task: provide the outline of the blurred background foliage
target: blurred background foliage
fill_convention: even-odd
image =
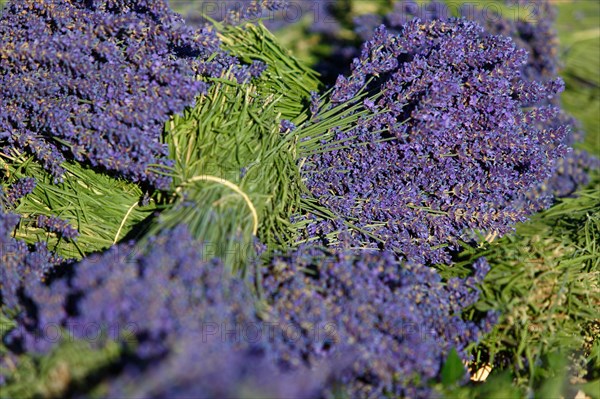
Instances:
[[[556,26],[559,35],[561,52],[560,58],[563,62],[563,68],[561,74],[566,84],[566,90],[562,96],[563,106],[571,113],[581,121],[586,132],[586,139],[583,148],[596,155],[600,154],[600,16],[600,3],[593,0],[562,0],[555,3],[558,10]]]
[[[557,9],[556,27],[559,37],[562,66],[560,73],[566,84],[566,90],[562,96],[564,108],[580,120],[587,134],[585,142],[581,147],[595,154],[600,154],[600,2],[593,0],[550,0]],[[311,26],[319,19],[319,14],[312,11],[317,8],[312,5],[297,23],[286,26],[278,32],[278,39],[298,57],[311,65],[315,65],[330,53],[332,46],[330,42],[322,41],[320,35],[312,32]],[[355,16],[367,13],[384,13],[390,10],[396,1],[392,0],[338,0],[329,2],[332,14],[341,22],[337,36],[346,39],[348,43],[360,43],[351,29],[352,21]],[[492,11],[503,8],[504,0],[446,0],[451,6],[450,10],[457,10],[462,3]],[[514,15],[514,12],[506,11],[501,15]],[[423,5],[431,0],[417,0]],[[329,25],[332,21],[324,20]]]

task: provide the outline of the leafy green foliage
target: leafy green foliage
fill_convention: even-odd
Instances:
[[[290,51],[280,43],[274,35],[261,24],[255,25],[249,24],[242,27],[217,25],[221,33],[220,37],[223,48],[229,51],[243,61],[260,60],[266,63],[269,67],[255,84],[258,92],[264,95],[272,95],[276,98],[274,107],[283,119],[289,119],[295,122],[300,118],[305,117],[308,109],[308,103],[311,91],[320,89],[321,84],[318,78],[318,74],[307,66],[308,64],[293,56]]]
[[[243,61],[261,60],[268,64],[267,70],[250,84],[242,86],[233,83],[226,77],[213,80],[214,84],[208,94],[199,98],[195,107],[172,119],[167,125],[165,140],[175,161],[172,174],[174,198],[158,197],[157,202],[167,206],[149,230],[149,235],[183,222],[187,224],[195,237],[202,239],[209,249],[209,256],[220,256],[234,269],[242,268],[253,255],[254,235],[270,249],[290,247],[298,244],[296,234],[301,225],[290,222],[291,216],[308,210],[317,214],[328,214],[327,210],[312,201],[300,178],[303,159],[316,151],[322,151],[322,140],[330,139],[336,126],[346,130],[367,112],[358,105],[327,108],[328,104],[321,104],[323,110],[318,121],[311,121],[308,109],[311,91],[319,89],[316,73],[290,55],[263,25],[247,25],[242,28],[217,24],[225,48]],[[299,126],[296,130],[281,131],[280,122],[288,117]]]
[[[465,370],[463,365],[461,359],[455,349],[452,349],[449,354],[446,361],[442,367],[441,376],[441,380],[444,387],[450,387],[459,382],[465,374]]]
[[[592,399],[596,399],[600,398],[600,379],[597,379],[584,384],[579,385],[578,388],[587,395],[591,397]]]
[[[15,323],[5,315],[2,313],[0,313],[0,337],[2,337],[12,329],[15,327]]]
[[[174,118],[172,126],[165,137],[175,161],[173,179],[175,198],[168,209],[164,211],[149,230],[149,234],[154,234],[157,230],[173,228],[181,223],[187,224],[192,234],[206,243],[208,248],[213,247],[216,255],[226,257],[226,264],[234,264],[239,267],[247,262],[246,255],[252,253],[253,237],[257,235],[268,244],[289,243],[293,234],[288,219],[299,196],[298,172],[293,159],[293,142],[279,132],[279,117],[274,105],[277,99],[260,97],[253,85],[241,86],[222,81],[212,87],[207,95],[200,98],[195,107]],[[222,243],[225,247],[217,248]]]
[[[568,359],[562,352],[550,352],[535,368],[535,378],[529,386],[525,388],[517,386],[513,383],[514,375],[510,370],[494,371],[485,382],[472,382],[468,385],[460,387],[449,387],[443,386],[439,387],[443,397],[457,399],[486,399],[491,398],[504,399],[529,397],[542,399],[551,398],[574,397],[578,390],[589,389],[586,385],[567,385],[567,366]]]

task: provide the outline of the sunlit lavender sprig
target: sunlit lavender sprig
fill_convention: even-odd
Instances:
[[[80,235],[77,229],[71,225],[69,221],[53,216],[39,215],[36,220],[36,224],[38,228],[45,229],[51,232],[58,234],[62,237],[71,240],[75,240]]]
[[[563,143],[569,129],[560,124],[548,127],[546,122],[556,119],[560,111],[546,102],[564,88],[560,79],[539,82],[522,79],[521,68],[527,61],[526,51],[516,49],[510,38],[483,34],[483,30],[478,24],[464,20],[422,22],[414,20],[402,27],[400,35],[390,34],[383,25],[377,29],[372,38],[363,45],[360,57],[353,59],[351,75],[339,77],[329,99],[335,105],[356,105],[359,100],[370,114],[362,117],[353,129],[338,132],[329,146],[331,151],[321,151],[308,158],[303,171],[309,188],[322,204],[354,226],[347,243],[353,246],[391,249],[411,259],[435,263],[448,262],[450,253],[460,239],[469,240],[473,230],[499,235],[509,232],[515,224],[550,203],[551,194],[523,200],[527,193],[552,175],[558,159],[564,156],[567,148]],[[311,231],[329,239],[339,226],[326,220],[311,227]]]

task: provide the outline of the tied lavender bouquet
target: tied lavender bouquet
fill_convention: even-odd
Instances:
[[[108,1],[53,0],[49,1],[14,1],[6,4],[0,22],[0,82],[3,88],[0,99],[0,164],[7,169],[4,177],[7,185],[5,206],[11,210],[17,209],[22,216],[15,233],[34,245],[44,233],[50,248],[66,258],[77,258],[107,248],[133,231],[141,232],[141,222],[151,217],[157,206],[172,205],[173,196],[149,195],[155,191],[173,193],[182,178],[177,175],[179,164],[170,148],[165,126],[169,119],[194,105],[198,97],[207,94],[215,79],[226,77],[236,86],[246,84],[265,70],[266,64],[256,59],[244,63],[223,49],[214,26],[190,27],[164,0]],[[204,118],[203,125],[211,124]]]
[[[495,236],[505,234],[529,215],[550,205],[551,195],[527,196],[530,192],[552,175],[557,161],[568,152],[563,141],[569,130],[567,125],[546,126],[544,122],[555,118],[560,109],[545,104],[564,88],[559,78],[542,82],[525,80],[520,72],[527,59],[527,52],[517,49],[510,38],[485,34],[477,23],[461,20],[421,22],[417,19],[404,25],[398,34],[390,34],[383,25],[378,28],[372,38],[363,44],[360,57],[354,59],[350,76],[340,76],[328,97],[329,106],[344,110],[348,108],[360,116],[351,124],[334,130],[333,140],[322,143],[325,149],[308,155],[302,171],[308,187],[320,204],[332,210],[337,219],[315,220],[308,228],[308,236],[319,235],[329,241],[352,246],[390,249],[407,258],[433,263],[447,262],[460,241],[473,239],[478,232]],[[329,111],[326,105],[315,116]]]

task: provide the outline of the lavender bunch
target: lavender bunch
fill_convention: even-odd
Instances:
[[[217,259],[204,259],[203,251],[197,249],[186,228],[182,227],[162,236],[153,238],[148,244],[148,250],[141,252],[133,245],[114,246],[103,254],[91,255],[75,266],[70,276],[52,281],[49,285],[39,284],[28,288],[26,295],[36,308],[30,310],[24,305],[20,320],[22,328],[15,331],[13,339],[22,341],[28,351],[48,352],[55,344],[38,335],[49,325],[64,327],[73,338],[84,339],[90,335],[89,327],[94,325],[93,335],[101,339],[125,339],[137,341],[137,357],[150,358],[164,354],[178,337],[186,331],[200,331],[203,321],[216,323],[249,320],[253,313],[252,300],[243,282],[227,278]]]
[[[528,61],[522,70],[523,78],[529,80],[547,81],[556,77],[560,69],[558,36],[554,25],[556,21],[556,8],[546,0],[506,0],[507,5],[514,7],[527,7],[529,11],[527,19],[520,18],[508,19],[496,13],[490,16],[478,9],[474,9],[470,12],[464,11],[470,18],[484,25],[489,33],[510,36],[514,39],[517,46],[528,51]],[[555,173],[547,180],[534,189],[529,195],[531,197],[548,194],[558,197],[565,197],[574,193],[576,189],[589,183],[589,171],[600,168],[600,160],[583,150],[575,148],[558,161]],[[563,110],[552,120],[547,121],[546,126],[551,129],[562,124],[570,127],[570,132],[564,139],[563,144],[570,147],[582,142],[584,138],[584,134],[578,121]],[[557,96],[547,102],[553,105],[560,106],[560,100]]]
[[[160,142],[163,126],[169,115],[179,113],[194,102],[196,96],[206,90],[208,84],[197,79],[198,75],[219,76],[230,68],[239,74],[239,80],[245,80],[259,71],[242,68],[238,60],[221,52],[216,34],[209,26],[197,30],[186,26],[180,16],[172,11],[165,0],[119,1],[96,0],[92,1],[58,0],[42,1],[27,0],[8,2],[0,21],[0,83],[3,88],[0,98],[0,144],[6,148],[14,148],[34,155],[58,181],[64,173],[61,163],[68,157],[124,176],[135,182],[145,182],[161,189],[169,188],[170,178],[164,175],[171,162],[167,158],[168,148]]]
[[[528,51],[528,62],[522,68],[524,78],[529,80],[554,79],[558,72],[558,40],[554,25],[556,14],[555,8],[546,0],[504,0],[508,10],[519,11],[521,17],[513,18],[503,15],[490,7],[478,7],[474,4],[466,2],[459,7],[458,11],[461,17],[474,21],[485,27],[485,34],[501,35],[512,37],[518,47]],[[420,4],[412,0],[395,1],[391,11],[384,15],[365,14],[355,17],[355,30],[361,39],[365,41],[371,38],[375,29],[383,23],[389,31],[399,33],[404,25],[416,18],[423,21],[446,20],[452,18],[452,10],[444,2],[433,0]],[[522,18],[523,14],[527,15],[526,19]]]
[[[523,71],[524,78],[530,80],[544,80],[553,79],[558,73],[560,65],[558,56],[559,50],[558,36],[554,26],[556,19],[556,8],[546,0],[505,0],[506,5],[518,9],[528,9],[527,18],[508,19],[497,13],[490,15],[476,8],[472,11],[464,10],[464,14],[470,14],[469,18],[474,20],[485,26],[487,31],[492,34],[500,34],[512,37],[518,47],[528,51],[528,61]]]
[[[352,364],[340,377],[342,383],[347,386],[351,397],[384,397],[388,395],[407,397],[426,397],[431,394],[426,381],[437,377],[448,352],[454,348],[466,358],[465,347],[476,341],[494,322],[496,316],[491,314],[479,324],[463,321],[460,316],[463,309],[474,304],[479,294],[477,287],[490,268],[483,258],[474,263],[475,275],[464,280],[452,279],[445,286],[436,272],[431,268],[415,264],[402,264],[390,253],[344,251],[333,254],[315,249],[305,248],[285,256],[277,256],[263,272],[263,288],[272,313],[289,325],[296,326],[293,339],[283,337],[275,343],[277,357],[291,368],[305,361],[311,363],[353,352]]]
[[[499,35],[511,37],[517,48],[527,50],[527,62],[521,66],[522,78],[528,81],[550,81],[556,78],[560,69],[558,36],[554,26],[556,19],[556,9],[548,0],[505,0],[508,15],[512,11],[517,14],[516,18],[499,13],[493,8],[481,8],[467,2],[458,9],[461,16],[478,23],[486,29],[483,34]],[[446,20],[451,17],[452,12],[444,2],[432,1],[420,4],[409,0],[395,2],[392,11],[382,16],[371,14],[360,15],[355,18],[355,31],[364,41],[371,38],[375,29],[381,24],[385,25],[389,32],[397,33],[401,32],[403,25],[416,18],[426,21],[437,20]],[[589,170],[600,168],[600,161],[583,150],[574,149],[558,160],[556,170],[552,177],[542,183],[528,194],[532,198],[549,194],[558,197],[564,197],[573,193],[577,188],[589,182]],[[562,110],[557,116],[544,122],[548,129],[553,129],[561,125],[569,126],[570,133],[566,135],[563,144],[570,147],[584,140],[579,122]],[[560,106],[559,96],[554,96],[546,102],[555,106]]]
[[[412,0],[403,0],[399,1],[394,1],[392,8],[389,12],[383,15],[373,14],[364,14],[358,15],[353,18],[354,26],[354,30],[363,42],[371,38],[376,28],[384,24],[389,31],[396,32],[401,29],[403,25],[417,18],[423,21],[429,21],[437,19],[442,20],[446,20],[452,17],[448,6],[442,2],[433,0],[420,4]]]
[[[459,240],[469,240],[476,231],[497,235],[506,233],[530,214],[549,205],[551,194],[526,199],[527,193],[550,177],[558,160],[567,152],[563,141],[569,130],[563,125],[548,127],[546,123],[556,118],[560,110],[545,103],[563,89],[562,81],[532,82],[522,79],[521,68],[527,61],[526,51],[516,49],[510,38],[483,34],[483,29],[475,23],[464,20],[422,22],[415,20],[403,26],[400,35],[390,34],[382,25],[363,46],[360,57],[354,59],[350,76],[339,76],[330,96],[332,105],[345,105],[362,112],[358,122],[350,129],[339,129],[330,143],[323,143],[325,148],[308,157],[303,170],[307,186],[321,204],[353,226],[345,240],[350,246],[387,248],[404,255],[409,259],[433,263],[446,263]],[[317,234],[328,238],[339,229],[338,223],[326,220],[309,226],[308,235]]]
[[[208,338],[198,335],[185,335],[177,344],[178,350],[173,351],[167,358],[140,374],[139,370],[129,369],[110,383],[109,397],[145,398],[249,398],[312,398],[317,399],[322,398],[330,380],[335,374],[332,365],[325,364],[312,370],[305,368],[283,371],[264,356],[264,352],[255,348],[239,349],[233,342],[213,337]]]

